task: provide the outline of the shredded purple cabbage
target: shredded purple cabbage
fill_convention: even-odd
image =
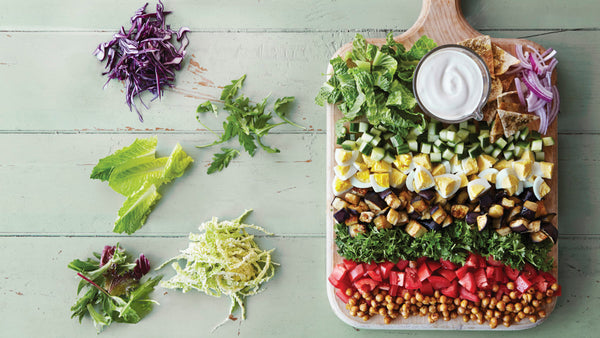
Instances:
[[[185,49],[189,42],[186,35],[191,29],[182,26],[178,31],[171,30],[170,25],[165,25],[165,16],[171,12],[164,10],[163,3],[159,0],[155,13],[146,13],[147,3],[135,12],[131,20],[131,27],[127,32],[123,26],[118,33],[114,34],[111,41],[100,44],[93,54],[101,61],[107,60],[106,71],[102,73],[109,78],[104,87],[113,79],[123,80],[126,90],[126,102],[130,109],[135,108],[141,122],[143,122],[143,118],[134,102],[134,98],[138,97],[143,106],[148,109],[147,105],[142,101],[140,94],[147,90],[155,95],[151,101],[162,96],[162,86],[174,87],[175,71],[181,69],[181,63],[185,56]],[[175,46],[172,41],[174,36],[180,46]]]

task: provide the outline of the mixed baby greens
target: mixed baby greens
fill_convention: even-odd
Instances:
[[[286,116],[288,104],[294,101],[294,97],[285,97],[277,99],[273,106],[273,112],[285,122],[271,123],[272,113],[265,111],[267,104],[268,97],[256,104],[252,103],[249,98],[238,94],[246,77],[244,74],[240,79],[233,80],[231,84],[224,87],[220,99],[224,101],[223,109],[230,112],[223,124],[224,132],[219,135],[203,124],[200,120],[201,113],[211,112],[218,116],[218,107],[208,100],[197,107],[197,121],[219,138],[212,143],[197,147],[202,148],[226,142],[237,136],[239,143],[250,156],[254,156],[258,146],[269,153],[279,153],[279,149],[270,147],[263,143],[262,138],[273,128],[287,123],[299,128],[304,128],[289,120]],[[207,171],[208,175],[222,170],[240,153],[236,148],[223,147],[220,152],[214,155],[212,164]]]
[[[182,176],[184,172],[193,161],[183,150],[179,143],[175,146],[169,157],[155,158],[157,137],[143,139],[137,139],[131,144],[100,160],[91,173],[90,178],[108,182],[110,187],[127,198],[120,210],[113,231],[117,233],[124,233],[131,234],[141,228],[155,205],[161,197],[157,190],[161,185],[170,182],[176,178]]]

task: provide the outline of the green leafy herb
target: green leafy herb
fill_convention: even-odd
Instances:
[[[181,146],[177,143],[169,157],[155,158],[157,141],[156,137],[144,139],[136,139],[133,144],[120,150],[100,160],[93,170],[91,178],[99,179],[104,181],[108,180],[109,186],[119,193],[128,197],[119,211],[113,231],[117,233],[124,233],[131,234],[141,228],[155,205],[161,197],[157,189],[163,184],[168,183],[181,176],[193,161],[183,150]]]
[[[238,94],[246,77],[244,74],[240,79],[233,80],[231,84],[224,87],[220,99],[224,101],[223,109],[229,112],[223,125],[223,132],[219,135],[203,124],[200,118],[201,113],[212,112],[217,116],[217,107],[209,101],[200,104],[197,109],[197,121],[219,138],[207,145],[198,146],[198,148],[208,147],[226,142],[237,136],[239,143],[250,156],[254,156],[259,146],[269,153],[280,153],[279,149],[271,147],[263,143],[262,138],[272,129],[286,123],[299,128],[304,128],[286,118],[286,107],[294,101],[294,97],[285,97],[277,99],[272,110],[285,122],[271,123],[272,113],[266,112],[267,98],[256,104],[251,103],[249,98]],[[239,154],[239,151],[229,148],[222,148],[222,152],[214,155],[213,162],[207,171],[208,175],[220,171],[227,167],[228,163]]]
[[[81,279],[77,291],[78,296],[83,290],[87,290],[71,308],[72,314],[71,318],[76,317],[81,321],[86,314],[90,315],[98,332],[102,330],[113,322],[137,323],[152,310],[152,304],[157,303],[148,297],[163,276],[152,277],[141,284],[141,278],[150,271],[150,265],[146,257],[142,254],[133,263],[130,256],[117,244],[116,246],[105,246],[101,255],[94,252],[94,258],[89,258],[84,261],[76,259],[69,263],[68,267],[76,272]]]
[[[229,319],[238,305],[241,310],[241,318],[245,319],[244,298],[259,292],[262,284],[270,280],[274,275],[276,263],[271,260],[271,255],[274,249],[264,251],[254,242],[254,236],[247,233],[246,229],[255,229],[270,235],[265,229],[257,226],[242,223],[244,219],[252,210],[246,210],[240,217],[231,221],[219,221],[215,216],[208,222],[203,223],[199,228],[201,234],[189,234],[190,245],[179,255],[162,264],[158,269],[173,261],[172,266],[176,273],[171,279],[161,282],[162,287],[173,289],[180,289],[184,292],[195,289],[211,296],[219,297],[223,294],[231,297],[231,304],[229,315],[223,323]],[[186,260],[185,268],[181,267],[177,260]]]
[[[402,44],[395,42],[390,32],[385,43],[379,50],[376,46],[368,44],[362,35],[357,34],[354,40],[352,51],[347,54],[345,59],[338,57],[330,60],[333,70],[330,78],[321,88],[315,100],[317,104],[322,106],[326,103],[336,104],[344,116],[336,126],[337,136],[343,136],[344,129],[343,124],[363,116],[373,125],[384,125],[386,129],[405,137],[411,127],[424,127],[425,121],[423,114],[416,110],[416,100],[412,92],[412,77],[417,64],[425,54],[436,46],[435,42],[425,36],[421,37],[407,52]]]
[[[335,241],[340,255],[347,259],[363,262],[399,261],[399,259],[414,260],[424,256],[434,259],[442,258],[463,265],[470,251],[485,256],[491,256],[495,259],[503,262],[513,268],[521,269],[527,261],[539,270],[550,271],[553,266],[553,260],[549,253],[552,248],[552,242],[535,243],[516,233],[512,233],[506,236],[500,236],[496,231],[487,228],[480,231],[462,221],[456,221],[454,224],[439,231],[429,231],[421,237],[415,239],[409,235],[400,227],[381,230],[373,229],[355,237],[351,237],[347,226],[338,223],[335,227]]]

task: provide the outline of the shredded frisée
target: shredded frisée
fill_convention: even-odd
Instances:
[[[173,289],[181,289],[184,293],[192,289],[200,290],[210,296],[219,297],[224,294],[231,298],[231,304],[229,315],[224,322],[231,318],[236,306],[240,306],[242,319],[245,319],[244,297],[257,294],[262,283],[266,282],[273,277],[276,263],[272,262],[271,255],[274,249],[264,251],[254,242],[254,236],[247,233],[246,229],[254,229],[272,235],[261,227],[242,223],[244,219],[252,210],[245,211],[239,218],[231,221],[220,221],[215,217],[199,226],[200,234],[190,233],[189,238],[190,242],[188,248],[161,265],[160,269],[170,262],[177,274],[169,280],[159,283],[162,287]],[[187,260],[186,265],[183,269],[177,260]]]

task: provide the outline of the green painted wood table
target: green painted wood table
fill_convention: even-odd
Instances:
[[[121,83],[110,83],[104,91],[103,66],[91,54],[98,43],[108,40],[142,3],[134,1],[1,1],[0,6],[0,257],[0,337],[94,337],[95,331],[88,317],[81,323],[69,318],[78,280],[66,265],[117,241],[134,253],[144,252],[157,265],[187,246],[187,234],[214,215],[226,220],[237,216],[247,207],[255,210],[248,220],[275,232],[275,236],[257,238],[264,248],[276,248],[274,259],[282,265],[262,294],[247,299],[248,319],[229,323],[210,333],[228,311],[229,301],[193,292],[186,293],[158,288],[152,295],[161,305],[137,325],[115,324],[103,332],[102,337],[196,337],[207,336],[278,337],[469,336],[481,336],[478,332],[359,331],[341,322],[330,309],[325,290],[325,110],[313,104],[330,56],[358,32],[368,37],[383,37],[389,30],[399,33],[411,27],[420,12],[420,1],[343,1],[299,0],[166,1],[166,8],[174,12],[167,18],[173,27],[189,26],[192,31],[186,59],[174,87],[145,111],[143,123],[125,106]],[[558,78],[562,101],[559,122],[559,274],[563,292],[551,317],[537,328],[518,333],[538,337],[574,336],[595,338],[600,327],[600,229],[599,171],[596,156],[600,157],[600,31],[597,17],[599,1],[464,1],[460,3],[465,17],[474,28],[493,37],[525,38],[558,50]],[[275,129],[265,140],[281,149],[281,154],[258,153],[253,159],[243,153],[223,172],[206,176],[213,151],[193,146],[210,142],[214,137],[195,121],[195,108],[205,100],[217,98],[223,85],[243,74],[248,74],[244,92],[252,97],[296,96],[291,119],[308,127],[302,131],[286,125]],[[195,160],[194,166],[166,190],[163,197],[143,228],[131,236],[112,234],[112,224],[123,199],[102,183],[88,178],[97,160],[141,137],[158,135],[158,155],[166,155],[178,141]],[[217,119],[206,119],[209,128],[220,128]],[[506,331],[495,335],[515,335]]]

